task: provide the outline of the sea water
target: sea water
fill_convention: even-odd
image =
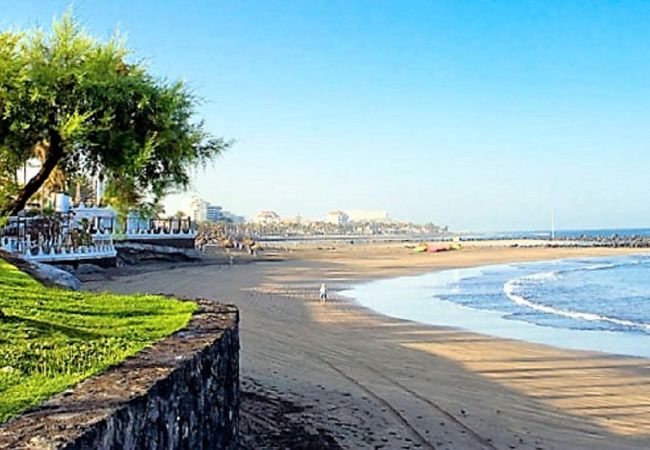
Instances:
[[[362,305],[389,316],[431,324],[457,327],[501,337],[519,339],[562,347],[650,357],[650,254],[602,258],[581,258],[529,263],[519,263],[440,271],[424,275],[375,281],[357,286],[343,294],[353,297]]]
[[[646,238],[650,237],[650,229],[646,228],[627,228],[625,229],[585,229],[563,230],[556,230],[554,234],[556,239],[595,238],[611,238],[616,236],[620,238],[642,237]],[[474,233],[460,234],[463,237],[486,240],[493,239],[547,239],[551,238],[551,230],[538,230],[536,231],[520,231],[492,232]]]

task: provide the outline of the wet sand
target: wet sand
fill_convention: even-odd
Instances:
[[[242,265],[221,265],[209,257],[200,265],[153,265],[106,280],[86,282],[86,288],[124,292],[150,292],[209,298],[237,305],[241,310],[243,416],[244,448],[263,448],[588,449],[650,449],[650,360],[568,350],[481,335],[456,329],[430,326],[380,316],[337,295],[337,291],[359,281],[425,272],[438,269],[520,261],[630,253],[623,249],[518,248],[484,245],[441,254],[415,254],[403,244],[356,245],[329,244],[297,247],[288,252],[266,252],[266,257],[274,261]],[[324,280],[331,287],[331,301],[324,305],[318,302],[318,287]]]

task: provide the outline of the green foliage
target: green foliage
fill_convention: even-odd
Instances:
[[[0,422],[94,374],[101,372],[186,325],[197,305],[159,296],[145,295],[123,296],[105,293],[100,294],[70,291],[44,287],[27,275],[0,259],[0,322]]]
[[[2,169],[0,166],[0,210],[2,205],[10,203],[12,199],[16,196],[19,191],[19,187],[14,178],[2,175]]]
[[[133,62],[131,54],[118,35],[103,44],[89,36],[69,13],[55,23],[50,36],[39,30],[27,33],[7,31],[0,33],[0,172],[13,173],[32,156],[37,145],[44,145],[58,168],[71,177],[79,174],[94,175],[101,171],[107,180],[129,180],[130,188],[141,195],[161,196],[169,187],[188,187],[190,169],[198,164],[204,164],[229,147],[230,143],[207,133],[203,122],[194,120],[194,114],[199,101],[182,82],[170,82],[157,79],[148,73],[143,62]]]

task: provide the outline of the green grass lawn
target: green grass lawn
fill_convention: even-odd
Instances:
[[[186,325],[197,306],[193,303],[174,300],[165,297],[148,295],[120,295],[77,292],[45,287],[0,258],[0,309],[5,314],[0,316],[0,423],[28,408],[88,377],[99,372],[152,344]]]

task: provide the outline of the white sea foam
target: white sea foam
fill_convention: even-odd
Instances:
[[[548,272],[542,272],[531,275],[529,275],[525,278],[532,281],[540,282],[544,282],[553,281],[557,279],[559,274],[562,271],[552,271]]]
[[[650,331],[650,324],[621,319],[593,313],[561,309],[535,302],[517,293],[517,288],[523,284],[532,282],[537,283],[545,282],[555,279],[562,271],[546,272],[526,276],[510,280],[504,284],[503,291],[508,298],[514,303],[531,309],[540,312],[573,319],[597,322],[603,322]],[[607,268],[616,267],[612,264],[603,264],[591,266],[581,268],[581,270],[601,270]]]
[[[587,271],[585,272],[593,271],[606,270],[629,265],[635,264],[637,263],[627,262],[622,264],[606,263],[594,264],[575,267],[566,269],[562,269],[554,272],[555,275],[558,276],[569,273],[576,272]],[[528,278],[527,276],[522,278]]]
[[[565,269],[563,269],[545,272],[541,272],[529,275],[513,280],[511,280],[517,283],[529,282],[540,283],[551,282],[559,279],[562,275],[573,272],[584,271],[589,271],[606,270],[624,265],[622,264],[602,263],[604,264],[595,264]]]
[[[579,267],[573,270],[579,271],[581,270],[583,271],[587,271],[604,270],[613,268],[625,265],[631,265],[630,261],[625,263],[621,264],[608,263],[598,264],[589,265],[584,267]]]

